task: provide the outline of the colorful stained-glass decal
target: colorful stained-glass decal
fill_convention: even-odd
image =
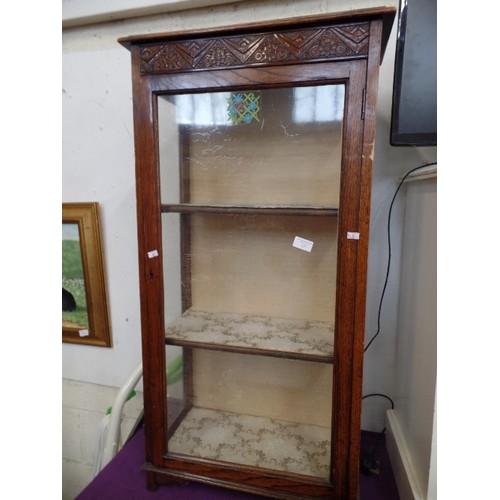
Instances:
[[[260,108],[260,94],[256,93],[237,93],[232,95],[227,99],[228,107],[228,119],[234,124],[248,124],[254,121],[259,122]]]

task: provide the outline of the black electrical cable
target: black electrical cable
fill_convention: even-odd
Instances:
[[[378,393],[370,393],[372,394],[368,394],[362,397],[362,401],[363,400],[369,397],[382,397],[388,400],[391,404],[391,409],[393,409],[394,411],[395,406],[393,400],[388,396],[384,394]]]
[[[377,320],[377,330],[375,334],[371,339],[364,349],[365,353],[372,343],[379,334],[381,327],[381,312],[384,298],[388,282],[390,270],[392,254],[391,241],[391,233],[390,229],[392,212],[393,206],[399,191],[404,182],[409,175],[418,170],[433,165],[437,165],[437,162],[430,162],[411,169],[405,174],[401,180],[395,192],[390,205],[387,225],[388,245],[388,259],[385,280],[379,304]]]
[[[378,433],[377,439],[373,448],[370,452],[364,454],[361,461],[361,469],[364,474],[371,475],[379,473],[379,462],[376,458],[376,454],[386,431],[385,425],[381,432]],[[384,394],[378,393],[371,393],[373,394],[368,394],[362,397],[363,400],[370,397],[381,397],[386,399],[391,403],[391,407],[394,411],[395,406],[393,400],[388,396]]]

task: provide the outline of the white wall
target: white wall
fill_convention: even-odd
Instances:
[[[113,344],[111,349],[73,344],[63,344],[63,378],[119,387],[140,360],[140,327],[135,209],[134,161],[129,54],[125,51],[98,44],[91,49],[76,48],[64,44],[63,71],[63,202],[99,201],[108,300]]]
[[[406,187],[407,191],[405,211],[403,262],[401,277],[401,295],[399,313],[398,330],[395,397],[397,408],[396,412],[412,453],[413,463],[424,497],[426,497],[432,445],[435,401],[437,341],[437,306],[436,287],[437,283],[436,254],[437,216],[436,212],[437,194],[436,178],[410,182]]]
[[[403,190],[405,206],[398,327],[396,347],[395,384],[394,396],[395,410],[390,412],[388,422],[388,447],[402,499],[407,500],[431,499],[436,497],[435,470],[435,423],[437,356],[437,264],[436,258],[437,244],[437,183],[435,177],[420,179],[416,175],[414,179],[405,183]]]

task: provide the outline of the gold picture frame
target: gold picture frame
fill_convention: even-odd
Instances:
[[[100,235],[99,212],[99,205],[96,201],[85,203],[62,203],[62,286],[63,290],[62,309],[62,341],[72,343],[106,347],[112,347],[107,300],[103,258]]]

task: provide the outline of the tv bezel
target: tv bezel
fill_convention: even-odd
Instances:
[[[402,92],[402,87],[403,67],[405,51],[406,33],[408,10],[408,3],[412,0],[400,0],[398,18],[398,28],[395,57],[391,119],[390,142],[391,146],[437,146],[437,132],[402,133],[399,129],[400,107],[400,103]]]

